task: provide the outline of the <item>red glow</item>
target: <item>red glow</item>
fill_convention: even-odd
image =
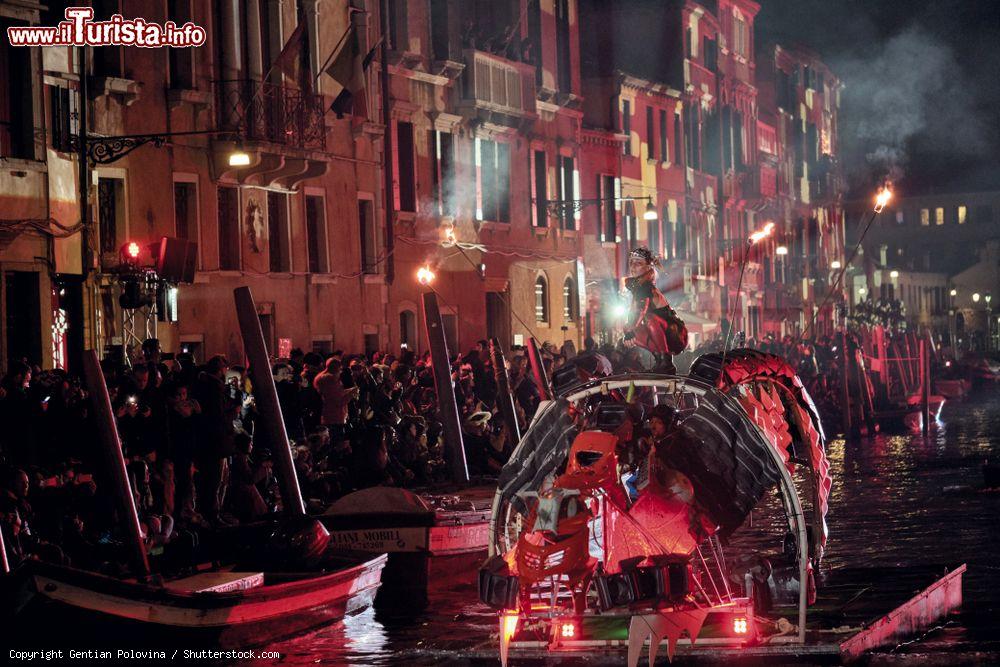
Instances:
[[[137,259],[141,251],[140,245],[136,242],[132,241],[127,244],[126,249],[126,254],[133,260]]]
[[[560,623],[559,636],[563,639],[571,639],[575,638],[576,632],[575,622],[571,621]]]
[[[747,634],[748,630],[748,623],[747,618],[743,617],[736,617],[733,621],[733,630],[735,634],[739,635],[743,635]]]

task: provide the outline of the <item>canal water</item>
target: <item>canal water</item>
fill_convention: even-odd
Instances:
[[[1000,462],[1000,391],[981,392],[964,402],[947,403],[930,435],[884,435],[854,444],[835,439],[828,447],[833,485],[828,516],[830,534],[825,563],[827,571],[860,566],[902,568],[967,562],[963,609],[915,641],[870,656],[869,663],[883,665],[1000,665],[1000,492],[981,491],[983,461]],[[468,571],[463,587],[435,595],[428,610],[392,616],[370,610],[335,626],[267,648],[283,655],[271,664],[390,665],[434,665],[499,664],[490,635],[496,632],[496,615],[477,601],[475,570]],[[562,663],[579,662],[579,657]]]

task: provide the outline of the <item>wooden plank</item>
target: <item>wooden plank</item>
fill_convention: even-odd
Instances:
[[[263,585],[264,581],[264,576],[262,572],[206,572],[164,583],[164,587],[170,590],[188,592],[225,592],[246,590]]]
[[[962,576],[967,566],[963,564],[917,594],[888,614],[878,619],[857,634],[840,644],[841,657],[847,660],[855,660],[866,651],[885,645],[898,638],[908,636],[928,627],[935,622],[962,605]]]

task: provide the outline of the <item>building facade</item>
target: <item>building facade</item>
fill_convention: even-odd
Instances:
[[[271,352],[426,348],[420,300],[427,289],[437,292],[453,352],[492,336],[504,342],[614,340],[629,249],[647,244],[665,258],[660,287],[687,320],[696,344],[730,318],[747,333],[799,331],[823,287],[821,266],[844,253],[836,177],[836,79],[811,55],[774,48],[762,59],[753,37],[757,5],[750,0],[603,3],[592,0],[305,0],[274,2],[263,0],[97,0],[96,19],[114,15],[204,26],[207,44],[189,49],[3,47],[0,105],[2,331],[0,357],[74,369],[84,348],[135,355],[142,339],[155,333],[166,351],[243,358],[231,291],[249,284]],[[158,287],[157,307],[121,308],[136,297],[122,267],[153,265],[164,236],[191,250],[188,275]],[[0,2],[2,26],[58,24],[67,3]],[[343,114],[343,82],[332,77],[343,53],[353,53],[367,80],[353,83],[353,107]],[[781,233],[746,252],[745,237],[771,220]],[[82,171],[77,135],[83,117],[93,154]],[[429,285],[416,280],[420,267],[436,275]],[[784,264],[775,253],[781,243],[792,249]],[[123,254],[132,242],[139,248],[136,260]]]

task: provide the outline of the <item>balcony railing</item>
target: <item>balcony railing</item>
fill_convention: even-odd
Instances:
[[[464,80],[463,93],[463,106],[474,109],[478,112],[494,113],[516,118],[523,118],[535,115],[535,86],[534,68],[530,64],[515,62],[487,52],[468,49],[464,51],[465,69],[462,74]]]
[[[324,105],[322,96],[309,94],[299,90],[254,80],[241,79],[216,81],[219,99],[218,113],[220,129],[233,131],[248,140],[267,141],[297,148],[320,150],[325,149]]]

